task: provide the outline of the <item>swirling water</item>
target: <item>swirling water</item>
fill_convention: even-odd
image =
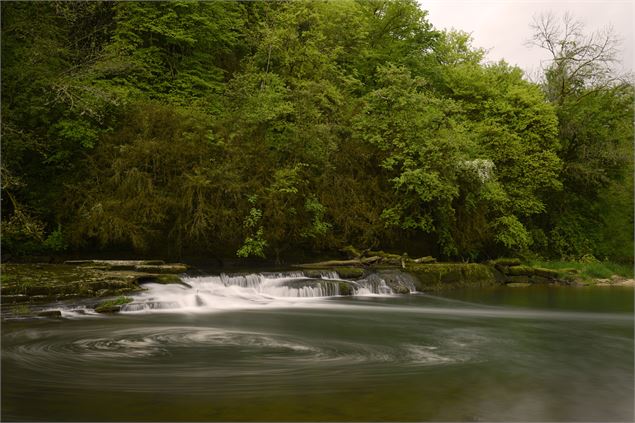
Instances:
[[[137,295],[129,310],[114,316],[67,314],[65,320],[5,321],[2,326],[2,420],[42,421],[426,421],[633,421],[633,289],[509,288],[455,291],[444,296],[374,294],[349,297],[307,295],[324,287],[311,284],[288,289],[284,282],[269,283],[274,277],[229,282],[220,276],[186,280],[192,287],[154,286],[147,292]],[[382,284],[359,288],[358,294],[370,294]]]

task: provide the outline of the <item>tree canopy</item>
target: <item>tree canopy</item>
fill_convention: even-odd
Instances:
[[[530,82],[521,70],[506,63],[487,63],[465,32],[436,30],[415,0],[272,1],[268,2],[2,2],[2,253],[12,255],[111,250],[176,257],[265,257],[279,260],[335,252],[348,245],[465,260],[479,260],[510,254],[576,258],[592,255],[619,260],[632,260],[633,85],[607,66],[616,60],[615,41],[609,31],[589,35],[569,17],[559,26],[553,17],[535,21],[533,42],[553,54],[539,82]]]

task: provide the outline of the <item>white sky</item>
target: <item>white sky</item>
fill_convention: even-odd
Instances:
[[[558,18],[567,11],[577,20],[584,22],[587,33],[612,25],[616,33],[622,40],[622,69],[632,71],[634,68],[633,58],[635,51],[634,35],[635,15],[634,0],[580,0],[576,1],[560,0],[418,0],[421,7],[429,12],[429,21],[438,29],[458,29],[472,34],[474,46],[489,50],[486,60],[497,61],[504,58],[510,64],[519,66],[527,72],[531,73],[539,69],[541,60],[549,58],[540,48],[527,46],[526,42],[532,34],[530,26],[534,16],[544,12],[553,12]]]

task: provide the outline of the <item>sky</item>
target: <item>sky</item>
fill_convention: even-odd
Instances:
[[[474,46],[488,49],[487,60],[494,61],[505,59],[508,63],[518,66],[530,74],[540,70],[541,61],[548,59],[548,54],[539,48],[527,45],[527,40],[531,38],[532,31],[530,27],[533,17],[545,12],[550,12],[559,17],[568,12],[579,21],[583,22],[588,33],[612,25],[616,34],[622,41],[621,48],[622,70],[633,71],[634,67],[633,59],[635,51],[634,33],[635,19],[635,0],[514,0],[418,0],[421,7],[429,12],[428,19],[438,29],[459,29],[472,34]]]

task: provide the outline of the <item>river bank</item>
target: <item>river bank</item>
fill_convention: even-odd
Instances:
[[[82,304],[92,310],[104,313],[115,313],[132,300],[127,296],[143,292],[147,283],[188,285],[182,280],[188,276],[212,274],[224,275],[226,285],[231,278],[247,278],[251,275],[271,275],[273,271],[287,271],[295,279],[284,284],[296,292],[287,295],[306,295],[306,289],[322,289],[310,295],[355,295],[361,286],[373,293],[408,294],[412,292],[434,292],[473,287],[494,287],[519,288],[537,285],[549,285],[582,287],[595,286],[635,286],[634,280],[617,274],[606,278],[592,278],[581,268],[563,267],[561,263],[548,269],[549,263],[541,263],[544,268],[513,258],[506,258],[480,263],[456,263],[438,262],[430,256],[416,259],[380,252],[368,252],[351,259],[298,264],[281,269],[271,269],[210,271],[180,263],[166,263],[161,260],[69,260],[61,264],[4,263],[1,269],[0,297],[6,316],[7,308],[11,315],[40,315],[44,317],[60,317],[60,313],[42,309],[41,305],[61,302]]]

